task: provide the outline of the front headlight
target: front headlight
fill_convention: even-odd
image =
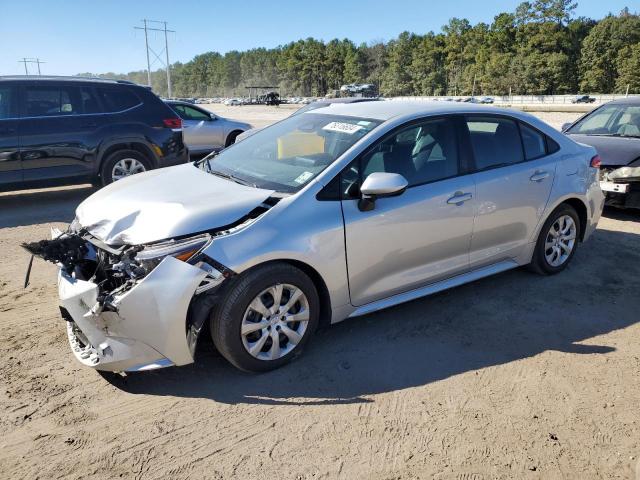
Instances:
[[[608,176],[610,180],[623,179],[633,178],[636,177],[640,177],[640,167],[632,167],[627,166],[616,169],[610,172]]]
[[[187,261],[212,240],[210,234],[205,234],[184,239],[168,241],[146,246],[136,254],[135,259],[148,273],[163,260],[166,256],[172,256],[182,261]]]

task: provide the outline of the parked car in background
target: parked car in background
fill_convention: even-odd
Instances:
[[[574,104],[585,103],[594,103],[596,99],[593,97],[588,96],[590,95],[579,95],[570,101]]]
[[[4,190],[89,182],[105,185],[130,175],[152,169],[186,162],[188,157],[182,136],[182,120],[148,88],[124,81],[70,77],[17,76],[13,77],[0,77],[0,189]]]
[[[396,102],[333,104],[282,120],[230,148],[197,162],[134,177],[99,191],[81,203],[68,230],[49,243],[36,243],[32,249],[58,263],[61,310],[74,356],[85,365],[99,370],[136,371],[192,363],[200,332],[210,332],[217,351],[239,369],[258,372],[277,368],[299,355],[319,324],[334,323],[395,305],[526,264],[541,274],[559,274],[571,261],[580,242],[587,240],[597,226],[604,198],[598,182],[596,149],[579,144],[527,113],[463,104]]]
[[[243,102],[239,99],[235,98],[231,98],[224,101],[224,105],[231,106],[237,106],[242,105]]]
[[[493,97],[485,96],[479,98],[478,103],[483,104],[493,104],[494,102],[494,101]]]
[[[601,161],[601,188],[606,194],[606,203],[613,206],[631,208],[640,208],[640,97],[630,97],[606,103],[585,115],[572,124],[564,124],[562,131],[575,141],[595,147],[599,154]]]
[[[184,141],[188,148],[190,154],[196,156],[210,153],[215,150],[219,150],[233,144],[239,134],[252,128],[250,124],[229,119],[219,116],[203,108],[183,102],[173,101],[165,102],[179,115],[182,120],[184,132]]]
[[[342,104],[357,103],[375,101],[381,101],[381,99],[376,97],[342,97],[340,98],[327,98],[309,103],[292,113],[292,115],[296,115],[313,110],[326,107],[333,104]],[[236,137],[236,141],[241,141],[256,133],[262,129],[260,128],[252,128],[254,129],[247,130]]]

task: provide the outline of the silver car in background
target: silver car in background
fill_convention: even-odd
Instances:
[[[187,102],[177,101],[165,101],[179,115],[183,122],[183,137],[191,155],[198,156],[222,149],[234,143],[240,134],[253,128],[250,124],[233,120],[219,116],[205,109]]]
[[[137,371],[193,362],[197,341],[207,322],[216,348],[233,366],[257,373],[279,367],[299,354],[318,326],[373,312],[523,265],[545,275],[561,272],[596,228],[603,206],[595,149],[577,143],[529,114],[467,104],[380,102],[338,104],[292,116],[201,162],[143,173],[107,186],[82,202],[69,229],[44,246],[44,256],[59,263],[59,296],[73,352],[81,363],[100,370]]]

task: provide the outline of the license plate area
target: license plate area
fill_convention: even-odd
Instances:
[[[629,184],[620,184],[612,182],[608,182],[604,181],[605,182],[600,182],[601,189],[608,192],[623,193],[628,193]]]

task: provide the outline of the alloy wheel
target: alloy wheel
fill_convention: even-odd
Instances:
[[[114,166],[112,170],[111,176],[113,181],[116,181],[126,177],[132,175],[146,171],[144,164],[138,160],[134,158],[125,158],[118,161]]]
[[[260,360],[277,360],[292,352],[301,341],[308,327],[310,316],[308,299],[300,288],[289,284],[276,284],[260,292],[249,304],[244,314],[241,326],[242,343],[249,354]]]
[[[551,225],[545,241],[545,258],[548,264],[553,267],[558,267],[564,264],[570,256],[574,248],[577,235],[577,231],[576,224],[572,217],[568,215],[562,215]]]

